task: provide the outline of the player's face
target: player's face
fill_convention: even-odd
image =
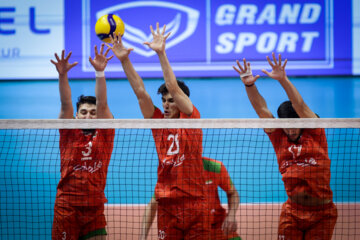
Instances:
[[[167,94],[162,96],[162,101],[164,113],[164,118],[169,118],[167,119],[174,118],[179,118],[180,114],[180,112],[174,101],[174,100],[170,94],[170,93]]]
[[[287,136],[290,141],[295,142],[298,140],[301,134],[301,129],[299,128],[284,128],[283,130]]]
[[[76,119],[95,119],[97,118],[96,111],[96,105],[92,104],[85,103],[80,105],[77,113],[76,114]]]

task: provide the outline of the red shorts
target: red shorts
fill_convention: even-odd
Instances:
[[[220,240],[241,240],[241,239],[237,233],[238,232],[233,232],[225,234],[225,233],[222,229],[222,225],[226,217],[226,213],[222,214],[219,214],[215,216],[213,216],[213,218],[211,226],[211,239]]]
[[[54,213],[54,218],[52,230],[52,240],[70,240],[87,239],[87,238],[99,235],[107,235],[105,227],[106,225],[106,221],[104,213],[104,205],[96,206],[91,206],[87,207],[83,206],[71,206],[67,204],[55,204]]]
[[[337,217],[337,211],[336,206],[332,202],[328,204],[321,206],[305,206],[294,203],[289,200],[287,200],[282,206],[278,230],[278,240],[295,240],[312,239],[331,240],[334,228],[336,223]]]
[[[158,239],[164,240],[166,239],[173,240],[182,239],[186,240],[191,239],[202,240],[206,240],[210,239],[210,214],[207,200],[196,198],[183,198],[179,199],[160,199],[158,205]]]

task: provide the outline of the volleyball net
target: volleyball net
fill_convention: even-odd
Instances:
[[[278,224],[282,204],[288,199],[279,169],[277,157],[272,144],[263,128],[301,128],[306,129],[325,128],[329,157],[331,161],[331,175],[330,186],[333,193],[333,201],[337,207],[338,215],[332,239],[360,239],[360,211],[360,119],[250,119],[148,120],[107,120],[97,120],[0,120],[0,229],[1,239],[50,239],[54,215],[54,207],[58,184],[61,176],[60,167],[59,129],[115,129],[114,144],[108,168],[105,195],[108,201],[105,205],[108,239],[139,239],[142,219],[145,207],[154,195],[159,161],[151,129],[198,128],[203,130],[203,156],[220,161],[224,164],[240,196],[240,205],[237,212],[238,234],[244,239],[277,239]],[[158,233],[155,219],[147,239],[158,239]],[[218,192],[223,206],[227,208],[227,194],[219,188]],[[81,170],[90,172],[97,168],[93,165],[85,165]]]

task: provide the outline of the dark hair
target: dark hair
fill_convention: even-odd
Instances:
[[[292,105],[291,101],[284,101],[279,107],[277,111],[278,117],[281,118],[300,118],[298,114],[296,112]]]
[[[91,104],[96,105],[96,97],[92,96],[86,96],[82,95],[78,97],[78,102],[76,103],[77,111],[78,112],[80,106],[83,104],[88,103],[86,104]]]
[[[177,82],[179,86],[185,94],[189,97],[190,95],[190,91],[186,84],[182,81],[181,80],[177,80]],[[162,84],[159,88],[157,92],[157,94],[161,94],[162,96],[167,94],[168,92],[168,90],[167,89],[165,84],[166,83]]]

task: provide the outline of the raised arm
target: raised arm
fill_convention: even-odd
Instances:
[[[108,45],[108,47],[112,50],[115,55],[120,61],[129,82],[138,100],[140,108],[144,118],[152,118],[155,109],[154,105],[150,96],[146,90],[142,79],[139,75],[135,70],[129,58],[129,54],[134,49],[130,48],[128,49],[123,46],[121,36],[112,35],[114,36],[110,36],[112,44],[112,46]]]
[[[155,217],[157,211],[157,207],[158,205],[156,200],[154,196],[148,204],[145,209],[141,225],[141,231],[140,235],[139,240],[146,240],[147,237],[150,229]]]
[[[272,114],[268,108],[265,100],[260,94],[255,84],[256,80],[260,77],[259,75],[253,76],[251,69],[250,63],[247,63],[245,58],[243,59],[244,65],[245,66],[241,66],[240,62],[238,60],[236,61],[238,66],[238,68],[234,66],[233,67],[236,72],[238,72],[243,83],[244,83],[247,94],[248,97],[253,107],[257,114],[260,118],[273,118]]]
[[[94,68],[96,72],[96,83],[95,87],[96,105],[97,118],[102,119],[113,118],[113,116],[109,108],[107,100],[107,92],[106,81],[104,73],[107,63],[113,56],[109,57],[107,57],[107,55],[110,49],[108,48],[103,54],[104,48],[104,44],[102,44],[100,49],[100,53],[99,53],[96,45],[94,48],[95,56],[93,60],[90,56],[89,60],[91,64]]]
[[[169,37],[170,33],[165,34],[166,26],[164,25],[161,33],[160,34],[159,23],[156,23],[156,31],[155,33],[152,26],[149,27],[153,36],[153,42],[145,42],[144,44],[148,45],[152,49],[156,52],[159,58],[165,82],[166,87],[168,91],[171,95],[180,111],[188,115],[191,115],[193,111],[193,105],[190,99],[181,89],[178,85],[175,75],[172,69],[165,51],[166,39]]]
[[[261,71],[271,78],[278,80],[281,85],[284,89],[288,97],[291,102],[293,107],[300,118],[317,118],[316,114],[309,108],[296,88],[290,81],[287,76],[285,71],[285,67],[287,63],[287,58],[282,66],[281,54],[278,55],[278,60],[276,59],[274,51],[272,54],[274,64],[267,55],[268,62],[272,69],[270,73],[265,70]]]
[[[227,191],[228,205],[228,213],[222,225],[222,229],[226,235],[232,232],[235,232],[237,229],[236,213],[240,202],[239,195],[234,185],[233,185],[230,191],[228,193]]]
[[[69,70],[78,64],[78,62],[75,62],[71,64],[68,61],[72,53],[71,51],[65,58],[65,50],[63,50],[61,56],[61,60],[58,56],[56,52],[55,55],[56,61],[52,60],[53,59],[50,60],[52,64],[54,64],[59,75],[59,87],[61,106],[59,117],[61,119],[69,119],[73,118],[73,113],[74,115],[71,94],[71,89],[68,80],[68,74],[67,74]]]

